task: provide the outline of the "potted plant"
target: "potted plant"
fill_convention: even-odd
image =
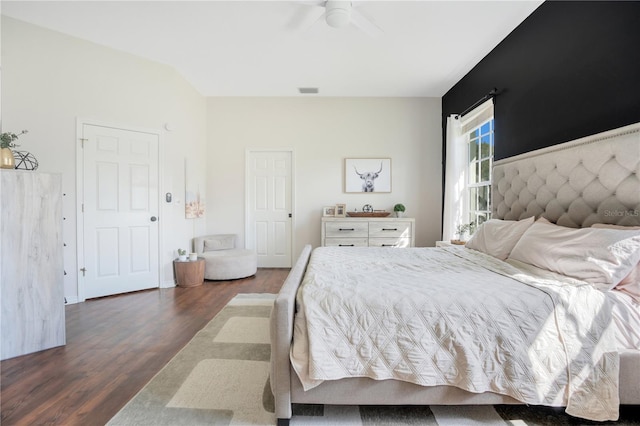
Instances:
[[[27,133],[27,130],[23,130],[17,134],[9,132],[5,132],[0,134],[0,168],[15,169],[15,160],[11,149],[18,146],[15,142],[20,136]]]
[[[187,254],[186,250],[182,249],[178,249],[178,255],[179,261],[186,261],[187,259]]]
[[[467,233],[473,234],[475,227],[475,222],[469,222],[471,223],[458,225],[456,229],[456,233],[457,239],[451,240],[452,244],[462,245],[467,242],[463,239]]]
[[[396,217],[402,217],[405,211],[405,207],[403,204],[399,203],[394,205],[394,210]]]

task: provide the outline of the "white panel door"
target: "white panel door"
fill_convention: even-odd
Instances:
[[[159,141],[157,135],[148,133],[84,124],[83,129],[84,190],[83,199],[84,265],[82,269],[85,298],[91,298],[159,287],[159,240],[158,213],[159,209],[158,166]]]
[[[247,169],[248,182],[247,248],[256,249],[258,256],[258,267],[291,267],[292,239],[291,231],[292,199],[292,153],[288,151],[250,151],[248,154]]]

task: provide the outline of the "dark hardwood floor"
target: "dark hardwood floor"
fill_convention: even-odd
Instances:
[[[288,273],[289,269],[260,269],[254,277],[231,281],[206,281],[201,287],[158,289],[104,298],[66,306],[67,345],[7,360],[1,362],[0,421],[1,425],[103,425],[125,405],[172,357],[238,293],[277,293]]]

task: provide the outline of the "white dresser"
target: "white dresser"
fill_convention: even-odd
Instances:
[[[415,218],[378,218],[360,217],[356,218],[342,217],[338,218],[332,217],[323,217],[321,227],[321,246],[373,247],[413,247],[415,243]]]
[[[0,359],[11,358],[65,344],[64,268],[63,263],[61,175],[57,174],[2,169],[0,173],[1,223],[0,289],[1,295],[1,344]]]

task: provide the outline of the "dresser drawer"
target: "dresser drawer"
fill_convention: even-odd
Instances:
[[[393,247],[397,248],[406,247],[410,247],[412,246],[410,238],[369,238],[369,247]]]
[[[326,238],[324,242],[324,246],[330,247],[334,247],[338,246],[343,247],[368,247],[368,238]]]
[[[336,237],[368,237],[369,225],[367,222],[353,222],[345,221],[343,222],[327,222],[324,224],[325,228],[325,238]]]
[[[369,225],[369,238],[390,238],[392,237],[399,238],[397,237],[410,238],[412,234],[411,223],[407,222],[371,222]]]

